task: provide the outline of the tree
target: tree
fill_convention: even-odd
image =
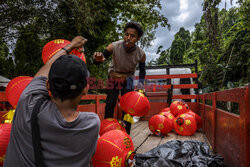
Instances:
[[[177,33],[176,32],[175,37],[172,43],[170,53],[170,60],[171,64],[179,64],[183,63],[183,56],[186,50],[190,47],[191,41],[190,32],[182,27],[181,27]]]
[[[108,44],[121,38],[124,26],[127,21],[133,20],[141,23],[145,32],[145,34],[139,45],[143,47],[148,47],[154,38],[154,31],[159,25],[170,28],[167,18],[160,14],[161,5],[159,0],[128,0],[126,1],[120,0],[56,0],[8,0],[0,2],[0,10],[1,14],[0,19],[0,37],[11,46],[13,51],[15,47],[15,40],[18,38],[20,45],[24,45],[23,38],[25,38],[23,32],[34,34],[36,34],[42,42],[36,45],[45,44],[54,39],[65,39],[70,40],[77,35],[81,35],[85,37],[89,40],[85,47],[86,55],[89,69],[92,75],[99,77],[107,77],[107,72],[100,73],[92,63],[92,55],[94,51],[102,51]],[[17,55],[21,58],[16,62],[18,68],[18,63],[24,62],[23,60],[27,59],[26,55]],[[103,63],[100,68],[107,69],[109,63]],[[33,74],[35,68],[31,68],[27,71],[27,74]],[[33,55],[39,55],[41,50],[36,50],[37,52]],[[25,72],[20,70],[17,71],[16,75],[23,75],[18,72]],[[23,51],[22,54],[23,54],[28,51]],[[18,53],[15,51],[14,56]]]
[[[14,70],[16,74],[18,74],[30,76],[34,76],[39,69],[42,65],[42,61],[41,57],[42,53],[42,43],[40,39],[33,29],[30,33],[30,30],[34,28],[32,25],[28,25],[20,34],[20,35],[17,40],[15,49],[13,53],[15,57],[14,61],[15,63]]]
[[[6,77],[12,78],[14,76],[10,75],[13,73],[13,69],[9,67],[13,67],[14,66],[12,58],[8,57],[9,51],[6,43],[0,38],[0,73],[1,75],[5,74],[5,78]]]
[[[203,85],[210,86],[212,91],[223,89],[229,81],[234,83],[237,86],[249,82],[249,65],[250,61],[249,54],[249,33],[249,18],[247,14],[249,10],[249,1],[240,2],[240,8],[232,8],[229,10],[223,9],[219,12],[218,5],[220,1],[212,0],[205,0],[203,5],[204,13],[199,23],[195,24],[195,29],[191,36],[192,38],[192,43],[190,48],[184,53],[184,62],[189,62],[198,59],[199,65],[199,69],[202,73],[199,79],[201,80]]]

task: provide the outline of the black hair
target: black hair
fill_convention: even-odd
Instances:
[[[86,87],[87,83],[87,82],[82,85],[83,86],[75,90],[69,90],[68,85],[65,80],[61,79],[55,79],[51,82],[49,79],[50,88],[51,94],[52,92],[53,97],[57,99],[58,98],[62,101],[69,99],[73,99],[80,95],[85,87]]]
[[[143,34],[144,33],[141,25],[137,22],[134,22],[133,21],[126,23],[126,24],[124,28],[124,32],[126,32],[127,28],[132,28],[136,30],[139,37],[141,37]]]

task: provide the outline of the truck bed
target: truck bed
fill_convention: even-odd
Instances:
[[[172,140],[178,140],[182,141],[189,140],[193,140],[197,141],[204,142],[208,143],[210,145],[205,135],[202,131],[203,130],[198,130],[191,136],[183,136],[179,135],[173,130],[166,136],[163,137],[163,138],[153,135],[150,131],[148,127],[148,121],[141,121],[134,123],[132,126],[130,136],[132,138],[135,150],[136,150],[136,153],[145,153],[158,146]]]

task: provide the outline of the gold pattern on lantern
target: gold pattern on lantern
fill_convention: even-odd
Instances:
[[[54,40],[54,43],[58,44],[63,43],[64,43],[64,40],[60,39],[56,39],[58,40]]]
[[[151,131],[154,131],[154,128],[151,124],[149,128]]]
[[[171,115],[168,116],[169,119],[173,119],[173,116]]]
[[[191,123],[191,121],[190,120],[186,120],[185,123],[186,125],[190,125]]]
[[[114,121],[114,118],[107,118],[106,120],[110,121]]]
[[[2,163],[4,161],[5,157],[5,155],[2,156],[4,157],[0,157],[0,162]]]
[[[159,129],[163,129],[164,127],[164,126],[161,122],[158,126]]]
[[[126,136],[123,140],[123,144],[127,147],[125,148],[130,148],[131,146],[131,142],[129,138],[127,137]]]
[[[129,109],[128,110],[129,115],[130,114],[134,114],[136,112],[131,108]]]
[[[181,133],[183,131],[183,127],[178,127],[178,129]]]
[[[117,155],[115,158],[114,156],[110,162],[110,167],[121,167],[121,164],[122,158],[119,158]]]
[[[181,110],[183,107],[180,105],[177,106],[178,110]]]
[[[145,97],[145,95],[143,93],[139,92],[139,95],[143,97]]]
[[[181,114],[180,117],[184,118],[185,116],[185,114]]]

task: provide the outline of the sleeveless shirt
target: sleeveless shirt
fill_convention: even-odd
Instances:
[[[109,68],[108,73],[110,74],[111,71],[115,72],[128,74],[129,76],[133,76],[135,72],[136,68],[136,65],[142,60],[143,56],[145,53],[143,50],[136,45],[136,49],[134,51],[130,52],[126,52],[123,44],[124,40],[120,40],[112,43],[113,49],[112,57],[112,61]]]

